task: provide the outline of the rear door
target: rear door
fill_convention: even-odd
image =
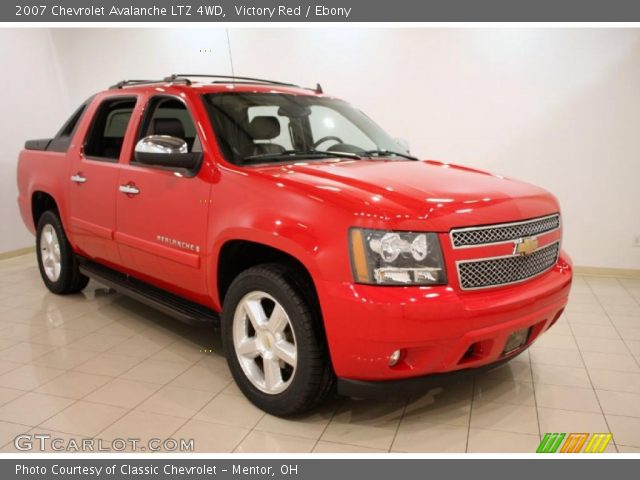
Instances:
[[[117,196],[117,226],[115,236],[122,260],[134,276],[190,299],[206,303],[208,297],[203,258],[205,249],[211,182],[202,173],[202,166],[187,175],[170,169],[135,163],[133,145],[126,160],[123,164],[119,173],[118,187],[122,190]],[[148,135],[167,135],[185,140],[190,152],[202,151],[201,141],[188,106],[181,97],[166,95],[158,95],[149,98],[145,105],[143,114],[134,143]]]
[[[81,254],[115,267],[120,264],[120,258],[114,239],[116,212],[116,199],[119,171],[119,162],[125,143],[132,141],[134,133],[129,131],[128,126],[137,101],[136,96],[109,95],[96,100],[90,113],[91,119],[83,132],[78,132],[79,143],[68,150],[71,157],[69,178],[68,213],[70,231]]]

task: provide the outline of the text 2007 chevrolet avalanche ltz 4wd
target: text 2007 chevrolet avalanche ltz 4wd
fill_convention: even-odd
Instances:
[[[561,217],[555,197],[536,186],[469,168],[413,158],[364,114],[346,102],[322,94],[321,88],[311,90],[277,82],[237,77],[173,75],[159,81],[124,81],[88,99],[52,139],[27,141],[18,164],[19,205],[24,222],[36,236],[38,263],[45,286],[57,295],[81,291],[90,277],[185,321],[220,323],[228,366],[242,392],[255,404],[271,414],[286,415],[304,411],[321,402],[331,391],[357,397],[409,391],[496,366],[521,353],[557,321],[566,304],[572,278],[571,261],[561,248]]]

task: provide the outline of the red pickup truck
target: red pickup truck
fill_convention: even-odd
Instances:
[[[240,77],[174,75],[158,81],[124,81],[88,99],[51,139],[27,141],[18,161],[19,206],[25,224],[35,234],[39,268],[46,287],[57,295],[81,291],[90,277],[188,322],[220,324],[226,357],[235,380],[249,400],[271,414],[286,415],[312,408],[332,391],[358,397],[402,393],[499,365],[525,350],[559,318],[566,304],[572,278],[571,260],[561,249],[561,217],[555,196],[530,184],[462,166],[414,158],[367,116],[347,103],[312,90],[278,82]]]

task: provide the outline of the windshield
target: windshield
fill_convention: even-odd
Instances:
[[[203,95],[220,146],[226,158],[234,164],[277,162],[290,160],[338,157],[355,158],[381,156],[410,158],[397,142],[361,112],[344,101],[313,96],[305,96],[276,93],[217,93]]]

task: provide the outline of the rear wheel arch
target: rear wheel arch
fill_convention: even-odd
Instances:
[[[38,190],[39,191],[34,191],[31,197],[31,208],[34,227],[37,226],[41,216],[48,210],[59,212],[58,205],[53,196],[46,192]]]

